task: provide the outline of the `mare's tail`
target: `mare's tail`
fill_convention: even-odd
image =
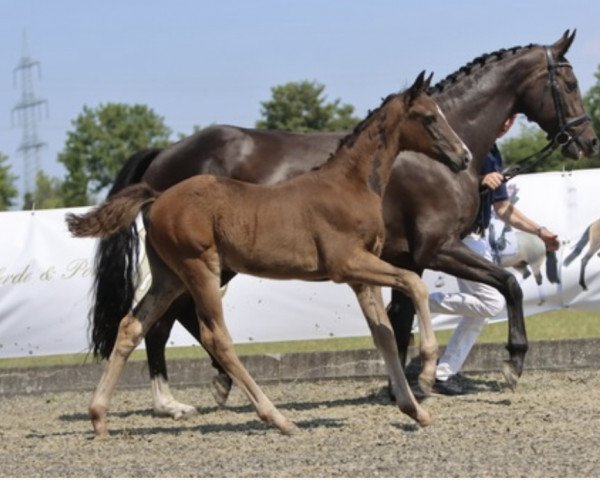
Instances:
[[[560,279],[558,273],[558,263],[556,253],[548,251],[546,253],[546,276],[550,282],[556,284],[560,284]]]
[[[579,255],[589,240],[590,227],[588,226],[577,243],[574,249],[565,259],[563,263],[567,266]]]
[[[110,236],[100,239],[97,245],[94,265],[93,302],[89,314],[90,343],[95,357],[108,358],[113,348],[118,330],[118,325],[121,319],[131,308],[135,292],[134,277],[138,260],[139,242],[136,224],[132,223],[129,227],[124,228]],[[119,172],[107,197],[110,198],[128,186],[140,182],[144,174],[161,149],[149,149],[138,152],[130,157]]]
[[[90,338],[94,357],[108,358],[113,348],[121,318],[129,311],[133,303],[135,291],[134,277],[138,261],[139,241],[136,225],[134,223],[109,236],[99,240],[95,256],[93,293],[94,301],[89,313],[90,323]],[[138,152],[130,157],[119,172],[107,198],[110,198],[128,186],[140,181],[151,163],[161,151],[160,149],[151,149]]]

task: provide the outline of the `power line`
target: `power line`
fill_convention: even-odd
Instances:
[[[41,66],[39,61],[34,60],[29,56],[27,44],[26,33],[23,31],[23,51],[21,59],[13,71],[13,81],[15,86],[19,85],[21,90],[21,97],[12,110],[12,117],[13,127],[16,123],[22,130],[22,139],[17,151],[21,154],[23,161],[23,185],[25,193],[32,193],[35,179],[40,169],[40,150],[47,144],[38,137],[37,123],[41,118],[44,107],[47,118],[49,113],[47,100],[36,96],[33,85],[33,72],[37,69],[38,80],[41,80]]]

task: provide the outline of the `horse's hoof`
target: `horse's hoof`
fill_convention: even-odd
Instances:
[[[425,427],[429,426],[432,422],[432,418],[431,414],[427,411],[423,409],[421,409],[421,410],[418,414],[416,419],[415,419],[419,425],[420,426],[424,428]]]
[[[283,435],[290,436],[298,434],[301,430],[300,429],[295,423],[291,422],[287,422],[287,424],[280,429],[280,431]]]
[[[435,377],[433,378],[426,378],[422,376],[419,376],[418,380],[418,384],[419,388],[424,396],[427,397],[431,396],[431,395],[433,391],[433,386],[435,381]]]
[[[183,404],[179,404],[177,409],[172,413],[172,418],[176,420],[182,419],[186,419],[194,416],[199,413],[195,407]]]
[[[219,406],[224,406],[227,400],[229,394],[231,390],[232,384],[231,379],[227,376],[223,374],[219,374],[214,376],[212,380],[212,384],[213,388],[211,393],[216,402]]]
[[[95,438],[99,440],[106,439],[109,437],[109,433],[106,421],[99,420],[97,419],[93,419],[92,422]]]
[[[172,400],[167,403],[159,406],[154,405],[153,412],[156,416],[170,417],[176,420],[188,418],[192,417],[198,413],[196,408],[192,406],[181,403],[175,400]]]
[[[99,433],[95,432],[95,436],[93,437],[94,441],[105,441],[109,439],[110,437],[110,436],[107,430],[106,432],[102,433]]]
[[[502,372],[505,379],[509,388],[514,392],[516,388],[519,378],[519,376],[516,372],[513,366],[509,361],[505,361],[502,368]]]

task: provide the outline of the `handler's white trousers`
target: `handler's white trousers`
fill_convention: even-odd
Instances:
[[[485,284],[461,279],[457,279],[460,292],[447,294],[440,292],[431,293],[429,297],[429,304],[432,313],[453,314],[464,316],[459,322],[442,356],[439,360],[436,372],[436,378],[442,381],[446,380],[452,375],[458,373],[481,332],[488,318],[493,317],[500,313],[505,305],[505,299],[496,289]],[[474,234],[466,236],[463,241],[470,249],[487,259],[493,262],[491,249],[487,238]]]

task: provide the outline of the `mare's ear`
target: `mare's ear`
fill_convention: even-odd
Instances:
[[[415,99],[418,95],[422,93],[425,89],[425,70],[423,70],[417,77],[414,82],[412,86],[408,89],[407,96],[407,100],[410,105]]]
[[[573,29],[572,35],[569,30],[565,31],[562,37],[551,46],[550,47],[555,57],[558,58],[564,56],[569,49],[575,37],[576,33],[576,29]]]

